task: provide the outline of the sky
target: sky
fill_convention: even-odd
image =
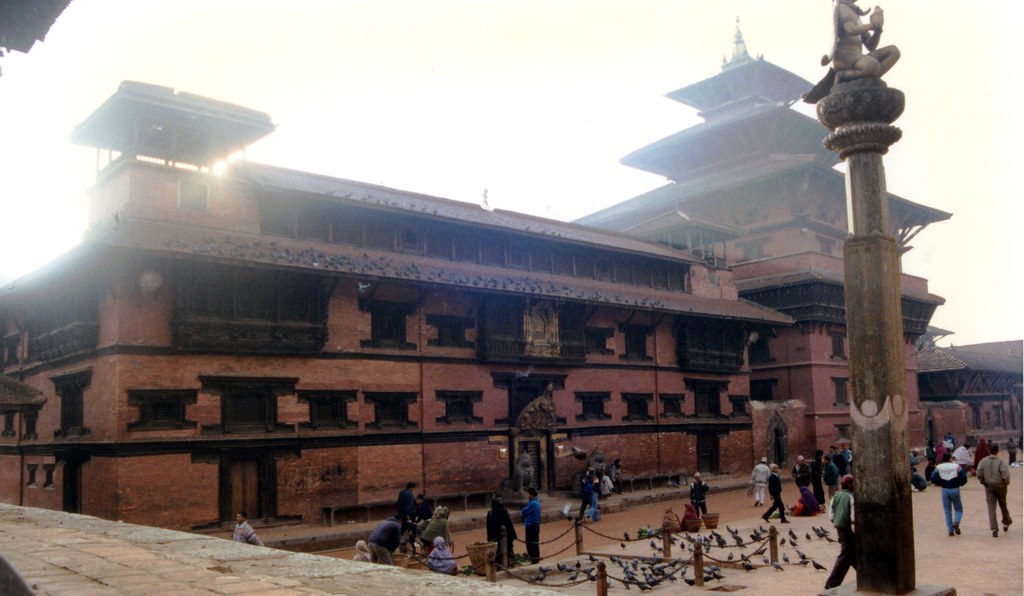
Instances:
[[[832,4],[827,0],[421,0],[74,0],[44,39],[27,54],[12,53],[0,59],[0,246],[0,280],[21,277],[77,245],[86,226],[86,191],[95,179],[95,151],[70,144],[69,133],[126,80],[144,81],[269,112],[277,131],[247,148],[248,160],[478,203],[486,192],[490,206],[568,221],[665,184],[664,178],[620,165],[621,156],[701,121],[693,109],[663,97],[666,93],[717,74],[731,52],[737,17],[749,51],[814,83],[825,73],[818,60],[830,49]],[[940,346],[1019,339],[1024,335],[1019,230],[1024,212],[1017,146],[1024,132],[1017,52],[1009,52],[1024,16],[1024,3],[1014,0],[977,0],[966,5],[945,1],[889,0],[882,43],[899,45],[903,58],[884,79],[907,95],[907,110],[897,122],[904,136],[884,157],[889,192],[954,214],[951,220],[930,226],[918,235],[903,260],[904,272],[929,279],[931,292],[946,298],[931,324],[954,332]]]

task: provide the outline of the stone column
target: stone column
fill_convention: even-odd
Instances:
[[[900,261],[897,243],[890,231],[886,185],[882,157],[901,136],[901,131],[890,124],[904,111],[904,93],[890,88],[879,78],[863,78],[836,85],[817,105],[818,120],[832,131],[824,143],[846,161],[847,203],[850,235],[844,246],[846,324],[849,343],[849,375],[852,398],[851,406],[857,558],[857,590],[901,595],[915,589],[915,566],[907,420],[905,353],[900,292]]]

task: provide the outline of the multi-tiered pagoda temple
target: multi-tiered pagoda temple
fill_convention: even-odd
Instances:
[[[797,322],[794,327],[770,329],[750,334],[751,397],[755,420],[755,452],[759,443],[773,461],[785,462],[789,453],[806,453],[849,437],[849,405],[844,296],[843,243],[848,232],[843,173],[833,169],[840,159],[821,145],[827,131],[816,120],[792,108],[812,86],[810,82],[767,61],[750,57],[738,27],[732,55],[717,75],[669,93],[668,97],[698,110],[705,122],[674,134],[625,156],[621,163],[668,178],[666,185],[582,218],[577,223],[633,234],[688,251],[708,262],[710,276],[732,275],[741,297],[789,314]],[[903,273],[901,280],[912,445],[923,440],[924,418],[919,405],[913,340],[925,332],[931,316],[944,299],[929,293],[925,279]],[[929,224],[949,219],[950,214],[889,194],[890,220],[902,253],[910,249],[910,240]]]

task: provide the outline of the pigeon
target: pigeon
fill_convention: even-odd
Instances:
[[[627,542],[631,540],[630,536],[628,532],[624,532],[624,538]]]
[[[720,535],[716,535],[716,540],[719,547],[723,548],[727,546],[727,543],[725,539]]]
[[[692,586],[696,585],[695,584],[695,579],[685,578],[684,577],[684,581],[687,585]]]
[[[592,553],[588,555],[590,562],[596,562],[597,560]]]
[[[551,569],[543,566],[538,566],[538,570],[541,574],[545,575],[551,571]]]
[[[625,549],[626,547],[625,543],[620,542],[620,548]]]
[[[530,579],[530,582],[536,583],[539,582],[543,582],[546,578],[545,574],[542,573]]]
[[[791,562],[787,554],[784,553],[782,557],[784,562],[787,564],[790,564]]]
[[[805,539],[808,541],[812,540],[811,539],[810,533],[805,533]]]
[[[824,566],[812,560],[812,564],[815,569],[820,570],[826,570],[828,569]]]
[[[579,571],[577,571],[569,575],[567,579],[571,582],[576,580],[579,574]]]
[[[797,536],[796,535],[791,528],[788,532],[788,534],[792,540],[797,540]]]
[[[734,536],[738,534],[738,530],[734,530],[727,525],[725,527],[730,534],[734,535]]]
[[[630,563],[632,567],[634,570],[638,569],[639,562],[638,559],[634,558],[635,559],[632,559]]]
[[[652,549],[658,550],[658,547],[655,541],[652,539],[649,543]]]
[[[786,542],[786,538],[781,538],[779,542],[780,546],[785,546]]]
[[[741,567],[748,572],[753,570],[754,568],[753,566],[745,561],[741,561]]]
[[[765,557],[762,559],[764,564],[767,565],[771,564],[770,559],[767,557]]]
[[[799,561],[796,563],[799,565],[805,566],[811,562],[811,560],[809,559],[803,559]]]
[[[824,535],[825,540],[830,543],[834,543],[836,542],[834,539],[827,535]]]
[[[568,572],[572,569],[567,566],[559,562],[557,563],[556,564],[556,568],[561,572]]]
[[[735,543],[736,541],[736,545],[741,547],[744,546],[743,538],[738,535],[733,536]]]
[[[731,562],[734,560],[734,554],[730,552],[727,558],[728,561]]]
[[[784,571],[784,569],[782,565],[781,566],[778,562],[774,562],[770,564],[772,565],[772,567],[779,571]]]
[[[798,549],[794,549],[795,551],[801,559],[807,559],[806,555],[802,551]]]

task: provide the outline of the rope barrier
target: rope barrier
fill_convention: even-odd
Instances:
[[[571,526],[564,532],[560,535],[546,541],[530,542],[517,538],[513,541],[521,543],[525,545],[534,544],[538,545],[538,546],[551,543],[557,540],[574,530],[574,527]]]

